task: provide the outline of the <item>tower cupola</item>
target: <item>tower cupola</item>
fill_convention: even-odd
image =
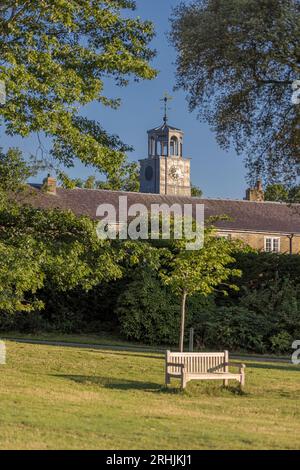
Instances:
[[[161,126],[148,131],[148,154],[149,158],[158,156],[173,157],[183,157],[183,133],[180,129],[167,125],[169,124],[164,124]]]
[[[166,95],[163,100],[165,104],[165,113],[162,125],[148,131],[148,158],[140,160],[141,169],[140,178],[140,187],[141,192],[148,193],[189,196],[191,195],[190,171],[190,158],[183,158],[183,140],[184,132],[178,128],[168,125],[167,108],[167,104],[169,99]]]

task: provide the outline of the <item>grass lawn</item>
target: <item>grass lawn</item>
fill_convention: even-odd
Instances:
[[[176,380],[169,392],[163,388],[164,368],[163,356],[157,353],[73,348],[67,347],[21,344],[7,341],[7,365],[0,367],[0,449],[300,449],[300,409],[299,404],[300,382],[300,368],[288,364],[247,363],[245,394],[240,395],[234,381],[230,390],[222,389],[222,382],[190,382],[185,392],[178,391]]]

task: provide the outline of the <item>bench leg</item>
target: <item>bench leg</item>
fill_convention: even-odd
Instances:
[[[243,372],[241,375],[240,382],[240,387],[242,391],[245,385],[245,375]]]
[[[224,380],[223,382],[223,386],[226,387],[228,387],[229,383],[229,381],[228,380]]]
[[[181,376],[181,388],[184,390],[186,387],[187,381],[187,377],[186,373],[183,372]]]
[[[165,383],[166,387],[170,384],[171,380],[170,382],[170,377],[168,373],[166,371],[165,378]]]

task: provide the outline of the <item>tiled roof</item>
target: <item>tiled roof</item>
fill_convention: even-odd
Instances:
[[[99,190],[76,189],[70,190],[57,187],[57,195],[48,194],[41,190],[39,185],[32,185],[32,194],[26,197],[26,201],[36,207],[47,208],[69,209],[77,215],[85,215],[95,219],[97,207],[104,203],[114,205],[118,214],[119,196],[127,196],[128,205],[139,203],[150,209],[151,204],[193,204],[194,209],[196,204],[205,204],[205,218],[213,216],[228,215],[232,220],[216,222],[220,229],[229,230],[259,232],[278,232],[288,234],[300,234],[300,205],[290,205],[282,203],[260,202],[254,202],[234,200],[203,199],[186,197],[168,196],[153,194],[149,194]]]

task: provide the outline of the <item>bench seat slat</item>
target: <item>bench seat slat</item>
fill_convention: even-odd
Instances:
[[[197,373],[189,373],[185,375],[189,378],[197,380],[197,379],[201,380],[208,379],[214,380],[227,379],[238,379],[240,378],[240,374],[222,373],[205,373],[201,374]],[[182,374],[177,374],[178,377]]]

